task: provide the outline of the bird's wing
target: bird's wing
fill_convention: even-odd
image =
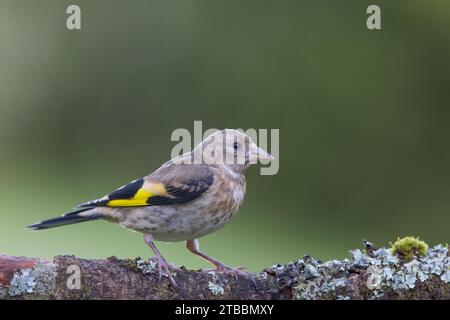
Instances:
[[[209,189],[213,182],[214,178],[212,171],[206,165],[184,164],[171,164],[162,167],[147,177],[133,181],[102,198],[81,204],[79,207],[127,207],[176,204],[183,203],[193,200],[199,197]]]

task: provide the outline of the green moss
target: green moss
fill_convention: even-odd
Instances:
[[[128,269],[136,272],[139,271],[136,261],[138,259],[122,259],[121,261],[120,259],[120,264],[126,268]]]
[[[409,261],[415,256],[419,257],[420,256],[424,256],[427,254],[428,246],[425,242],[417,238],[410,236],[402,238],[398,238],[395,243],[390,243],[391,247],[390,249],[391,253],[396,255],[405,261]]]

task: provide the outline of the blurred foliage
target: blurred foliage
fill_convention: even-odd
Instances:
[[[68,253],[86,257],[123,256],[146,256],[150,254],[141,237],[104,222],[93,222],[36,233],[23,229],[30,223],[61,214],[76,204],[106,194],[122,184],[152,171],[169,158],[171,148],[170,133],[177,127],[192,129],[194,120],[204,120],[204,128],[280,128],[280,173],[275,176],[260,176],[254,167],[248,174],[248,194],[240,214],[224,229],[201,240],[204,251],[230,264],[245,265],[255,269],[310,254],[323,259],[345,257],[348,249],[360,246],[364,237],[380,245],[405,234],[419,236],[431,244],[448,241],[450,218],[449,84],[450,80],[450,1],[376,1],[382,11],[382,31],[368,31],[365,25],[367,1],[229,1],[185,0],[163,1],[48,0],[34,1],[1,0],[0,8],[0,251],[8,254],[46,256]],[[192,267],[207,266],[178,243],[160,246],[169,260]],[[70,31],[65,28],[66,6],[75,2],[82,11],[82,31]]]

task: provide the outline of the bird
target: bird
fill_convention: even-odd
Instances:
[[[73,210],[61,216],[32,224],[28,227],[33,230],[40,230],[88,221],[101,219],[115,223],[143,234],[145,242],[152,250],[159,269],[159,280],[164,275],[168,277],[171,285],[178,287],[171,271],[177,271],[177,267],[167,262],[155,245],[155,241],[174,242],[185,241],[188,250],[213,264],[216,271],[238,276],[246,274],[241,267],[230,267],[201,251],[198,239],[221,228],[233,218],[243,204],[246,188],[245,172],[250,165],[255,164],[260,160],[274,160],[273,156],[265,150],[257,146],[249,136],[239,130],[231,129],[223,129],[215,132],[208,136],[193,149],[168,161],[151,174],[133,181],[98,199],[80,204]]]

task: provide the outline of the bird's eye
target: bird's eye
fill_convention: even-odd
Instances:
[[[236,142],[234,142],[233,147],[236,152],[238,149],[238,143]]]

